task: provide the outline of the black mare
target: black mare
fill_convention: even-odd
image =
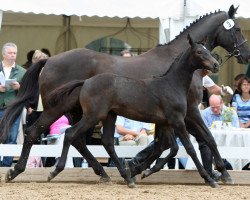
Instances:
[[[6,176],[6,181],[10,181],[25,170],[26,163],[32,146],[35,141],[44,131],[48,129],[49,125],[62,115],[73,110],[79,109],[78,97],[80,90],[74,90],[68,99],[54,107],[50,107],[47,103],[49,99],[48,94],[57,87],[73,80],[83,80],[102,73],[114,73],[123,76],[142,79],[162,75],[180,53],[188,48],[186,41],[187,32],[198,40],[202,40],[206,35],[208,38],[207,48],[211,50],[217,46],[221,46],[227,50],[231,55],[237,54],[238,63],[244,63],[248,62],[250,52],[247,44],[236,21],[233,29],[227,30],[223,27],[223,23],[230,18],[233,20],[236,10],[232,5],[228,12],[219,11],[202,17],[181,33],[176,39],[165,45],[157,47],[139,56],[128,58],[113,56],[84,49],[76,49],[51,57],[47,60],[40,61],[28,69],[24,77],[16,99],[6,110],[5,114],[0,123],[0,143],[4,142],[7,136],[8,131],[16,116],[20,114],[23,108],[38,92],[38,85],[39,85],[44,107],[44,111],[40,117],[26,132],[22,152],[18,162],[13,169],[9,170]],[[192,95],[188,101],[188,113],[189,123],[196,127],[197,135],[203,138],[207,135],[213,137],[200,118],[200,115],[196,108],[200,100],[202,92],[201,75],[198,71],[194,73],[192,84],[191,82]],[[90,153],[83,148],[85,141],[76,139],[72,144],[88,161],[94,168],[95,173],[99,175],[105,180],[109,179],[103,168]],[[223,168],[225,179],[230,176]],[[213,151],[213,154],[218,155],[218,152]],[[223,165],[221,158],[219,162]],[[43,67],[43,72],[39,75]],[[219,156],[215,156],[216,160]]]
[[[61,172],[64,168],[70,144],[75,140],[84,138],[87,130],[99,122],[103,121],[103,145],[116,165],[121,175],[128,183],[129,187],[133,187],[134,183],[128,178],[125,170],[119,161],[114,149],[114,137],[115,123],[117,115],[121,115],[131,119],[147,122],[155,122],[157,127],[155,135],[157,139],[158,134],[169,134],[173,137],[172,129],[178,135],[188,153],[194,161],[200,174],[212,187],[216,187],[217,183],[209,176],[199,161],[197,157],[185,127],[184,119],[186,115],[187,105],[187,95],[194,71],[198,69],[206,69],[217,73],[219,69],[219,64],[206,48],[202,44],[194,43],[191,37],[188,35],[189,42],[191,47],[178,57],[173,63],[168,71],[162,76],[156,78],[137,80],[112,74],[100,74],[86,80],[74,81],[57,88],[49,94],[51,99],[51,106],[55,106],[73,91],[77,87],[82,86],[79,98],[83,113],[80,121],[66,131],[62,153],[58,164],[53,172],[51,172],[49,179],[53,178]]]

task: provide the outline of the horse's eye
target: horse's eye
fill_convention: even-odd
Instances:
[[[198,49],[197,54],[201,54],[202,53],[200,49],[199,51]]]
[[[239,28],[235,28],[235,30],[240,32],[242,30]]]

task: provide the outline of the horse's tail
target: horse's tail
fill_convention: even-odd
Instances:
[[[69,82],[58,87],[48,94],[48,103],[49,105],[55,107],[53,106],[57,105],[61,100],[62,102],[65,96],[69,96],[72,92],[72,91],[78,87],[82,86],[84,84],[85,80],[75,80],[70,82]]]
[[[23,77],[21,81],[19,90],[18,91],[17,96],[13,102],[7,106],[7,107],[1,120],[0,121],[0,143],[3,143],[6,139],[9,133],[9,131],[12,125],[16,119],[21,113],[24,107],[24,106],[29,105],[29,102],[35,97],[33,96],[38,96],[39,92],[39,83],[38,81],[40,73],[45,64],[47,60],[45,59],[46,60],[41,60],[31,66],[30,67],[26,72]]]

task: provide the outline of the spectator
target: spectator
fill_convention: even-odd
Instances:
[[[42,106],[41,96],[39,95],[38,97],[34,97],[33,101],[30,102],[30,104],[27,109],[26,121],[26,125],[25,128],[27,128],[31,126],[38,118],[41,114],[43,110],[43,104]],[[35,156],[29,156],[27,163],[27,167],[42,167],[42,161],[41,157]],[[33,64],[39,61],[39,60],[48,58],[48,56],[39,50],[35,50],[32,57],[32,64]],[[37,143],[35,144],[39,144],[42,142],[39,140],[35,142]]]
[[[41,51],[41,52],[45,53],[48,57],[51,57],[51,55],[50,51],[46,48],[42,48]]]
[[[25,64],[23,64],[23,66],[26,70],[27,69],[32,65],[32,58],[35,51],[36,50],[30,50],[27,54],[27,60]]]
[[[1,63],[0,61],[0,71],[2,78],[1,84],[0,87],[0,119],[3,115],[7,105],[11,103],[16,97],[18,91],[20,87],[20,82],[26,70],[20,66],[16,64],[17,48],[17,46],[13,43],[5,43],[2,49],[2,53],[3,59]],[[18,116],[14,122],[9,133],[6,140],[5,140],[4,144],[16,144],[16,140],[17,138],[20,121],[20,116]],[[9,167],[11,167],[13,161],[13,157],[3,157],[3,159],[1,163],[0,161],[0,166]],[[3,83],[2,81],[7,79],[11,79],[12,81],[9,88],[8,88],[4,81]]]
[[[232,105],[236,108],[240,123],[240,127],[245,128],[249,128],[250,126],[250,79],[246,76],[244,76],[244,77],[240,79],[237,90],[239,91],[239,94],[237,94],[233,97],[232,101]]]
[[[209,99],[209,102],[210,106],[204,110],[202,112],[202,117],[207,127],[211,127],[212,123],[216,121],[223,121],[222,116],[222,111],[227,108],[224,104],[222,99],[220,95],[211,95]],[[232,122],[232,126],[235,127],[239,127],[239,119],[236,112],[233,110]]]
[[[131,57],[134,55],[130,52],[131,51],[127,49],[122,51],[121,51],[120,55],[124,57]]]
[[[209,99],[209,101],[210,107],[209,107],[202,111],[202,117],[206,125],[206,126],[211,127],[212,124],[216,121],[223,121],[222,112],[224,109],[228,109],[227,108],[224,104],[222,99],[220,95],[211,95]],[[239,127],[239,120],[237,114],[233,109],[232,124],[232,126],[235,127]],[[233,169],[230,163],[225,159],[223,159],[225,166],[227,170],[231,170]]]
[[[27,127],[31,126],[38,118],[42,112],[43,110],[42,102],[41,99],[41,95],[34,97],[32,101],[30,101],[30,104],[27,109],[26,126]],[[39,60],[48,58],[48,55],[45,54],[39,50],[35,50],[35,51],[32,58],[32,64],[38,62]]]
[[[49,136],[47,136],[48,140],[48,144],[59,145],[62,149],[63,143],[65,132],[65,130],[70,127],[70,123],[68,118],[64,115],[63,115],[52,124],[51,123]],[[73,168],[74,166],[73,162],[73,158],[71,157],[67,157],[65,165],[66,168]],[[56,162],[55,165],[56,165],[59,159],[60,158],[56,158]]]
[[[231,100],[230,103],[232,106],[232,101],[235,95],[238,94],[239,94],[239,92],[237,88],[238,88],[238,86],[240,79],[246,76],[245,74],[239,74],[235,76],[234,80],[234,84],[235,90]]]
[[[119,141],[119,145],[126,145],[131,146],[140,145],[144,146],[148,144],[148,140],[147,131],[151,130],[150,124],[133,120],[120,116],[118,116],[116,122],[116,128],[115,137],[117,137]]]
[[[126,145],[130,146],[134,146],[138,145],[144,146],[148,145],[149,141],[149,139],[147,135],[147,131],[151,131],[151,124],[137,121],[126,118],[121,116],[117,116],[117,119],[115,124],[116,126],[114,137],[115,139],[114,144],[117,145],[121,145],[126,146]],[[109,158],[108,165],[110,167],[115,167],[115,166],[114,162],[110,159]],[[119,158],[120,162],[124,163],[124,158]]]

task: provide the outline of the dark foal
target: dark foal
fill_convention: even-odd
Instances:
[[[17,164],[14,168],[9,170],[6,176],[6,182],[11,180],[24,171],[31,147],[39,136],[57,119],[65,113],[75,110],[81,110],[77,97],[80,91],[74,90],[72,94],[63,102],[53,107],[48,104],[50,98],[48,94],[57,87],[73,80],[84,80],[101,73],[112,73],[127,77],[139,79],[148,78],[155,76],[159,76],[166,72],[175,59],[182,51],[187,49],[186,37],[188,32],[194,36],[198,40],[202,40],[206,35],[208,39],[207,49],[211,50],[217,46],[221,46],[229,52],[231,56],[237,56],[238,62],[243,63],[248,62],[250,52],[247,44],[236,21],[234,26],[228,31],[222,24],[229,19],[234,19],[234,15],[237,9],[231,6],[228,12],[216,12],[202,17],[195,22],[176,38],[168,44],[157,47],[141,55],[130,58],[117,57],[84,49],[76,49],[51,57],[47,60],[41,61],[29,68],[24,77],[16,99],[6,110],[5,114],[0,123],[0,144],[6,139],[9,129],[14,120],[21,112],[23,108],[38,92],[38,86],[39,84],[44,107],[44,111],[38,120],[27,130],[21,155]],[[201,84],[199,79],[197,81],[193,79],[191,89],[195,91],[188,100],[189,107],[195,109],[200,101],[199,97],[201,93]],[[84,141],[78,139],[72,143],[84,157],[89,157],[90,155],[83,146]],[[101,176],[102,180],[109,180],[108,176],[105,172],[101,165],[94,169],[95,173]],[[87,161],[93,166],[97,166],[96,160],[92,157]],[[210,134],[208,129],[205,133],[197,132],[201,138]],[[191,118],[196,118],[191,110],[186,114]],[[213,150],[213,153],[217,159],[219,153]],[[199,73],[195,71],[194,76],[202,77]],[[225,177],[229,179],[229,176],[225,171]],[[41,68],[43,70],[40,76]]]
[[[186,51],[175,61],[167,72],[162,76],[157,78],[138,80],[127,78],[112,74],[104,74],[98,75],[84,81],[77,81],[56,89],[50,94],[52,106],[63,100],[64,96],[69,94],[74,88],[83,85],[81,91],[79,99],[83,113],[81,120],[71,128],[67,129],[65,136],[64,144],[61,157],[56,168],[50,175],[49,179],[54,177],[63,170],[70,145],[75,139],[81,139],[80,136],[85,137],[85,132],[99,121],[103,121],[104,126],[103,139],[103,145],[118,168],[121,175],[128,183],[129,187],[133,187],[134,184],[127,175],[125,170],[121,164],[114,150],[114,146],[113,142],[116,116],[120,115],[140,121],[154,122],[158,125],[156,130],[163,134],[173,134],[167,130],[174,130],[181,140],[188,153],[194,161],[200,174],[212,187],[216,187],[217,183],[207,174],[197,158],[196,153],[188,137],[184,121],[186,115],[187,105],[187,95],[194,71],[197,69],[206,69],[217,73],[219,67],[218,62],[212,57],[210,53],[202,44],[194,43],[191,37],[188,35],[189,42],[191,47]],[[212,137],[211,142],[216,147],[215,142]],[[109,124],[106,123],[108,120]]]

